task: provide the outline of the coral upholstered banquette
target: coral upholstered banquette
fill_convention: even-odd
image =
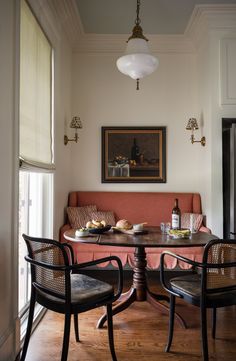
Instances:
[[[171,214],[175,198],[178,198],[180,208],[182,213],[189,213],[202,214],[200,193],[189,193],[127,192],[110,192],[88,191],[76,191],[69,193],[68,202],[68,207],[82,207],[90,205],[96,205],[98,210],[105,211],[113,211],[116,220],[122,219],[126,219],[133,224],[143,222],[147,222],[149,226],[159,226],[161,222],[169,222],[171,219]],[[78,262],[84,262],[110,255],[117,255],[122,260],[123,266],[127,263],[133,266],[133,259],[134,249],[125,247],[101,246],[96,244],[72,243],[76,257]],[[146,248],[148,268],[155,269],[159,267],[160,255],[163,250],[162,248]],[[202,253],[202,249],[197,247],[191,248],[185,247],[171,250],[192,259],[200,260]],[[65,243],[64,232],[72,228],[69,221],[60,229],[60,241]],[[177,265],[175,259],[167,261],[167,268],[173,268]],[[209,229],[201,225],[199,231],[210,232]],[[184,268],[183,264],[179,263],[180,267]]]

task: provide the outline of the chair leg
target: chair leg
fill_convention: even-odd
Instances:
[[[208,361],[208,347],[207,330],[207,311],[206,307],[202,306],[201,307],[201,324],[202,342],[202,347],[203,359],[204,361]]]
[[[79,337],[79,333],[78,318],[78,314],[74,314],[74,324],[75,336],[76,342],[79,342],[80,341]]]
[[[66,313],[65,316],[64,328],[63,345],[62,350],[61,361],[67,361],[68,351],[69,347],[70,329],[71,314],[70,313]]]
[[[112,360],[114,361],[118,361],[117,360],[115,352],[114,344],[113,327],[113,321],[112,310],[112,306],[111,304],[107,304],[107,320],[108,334],[110,350],[112,356]]]
[[[170,301],[169,318],[169,326],[168,341],[165,350],[165,352],[169,352],[172,343],[174,327],[175,313],[175,296],[171,294],[170,297]]]
[[[213,308],[212,311],[212,338],[215,339],[216,333],[216,318],[217,314],[216,312],[216,308]]]
[[[32,327],[34,314],[35,300],[35,291],[33,288],[31,291],[31,295],[30,302],[28,319],[27,328],[24,343],[22,353],[20,360],[20,361],[24,361],[26,356],[27,351],[30,338],[31,334]]]

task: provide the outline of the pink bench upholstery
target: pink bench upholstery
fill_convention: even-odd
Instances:
[[[161,193],[153,192],[149,193],[145,192],[110,192],[88,191],[78,191],[69,193],[68,206],[73,207],[83,206],[95,204],[99,210],[106,211],[113,211],[115,215],[116,220],[122,219],[126,219],[133,223],[148,222],[148,226],[159,226],[161,222],[167,222],[171,220],[171,213],[175,198],[178,198],[180,208],[182,213],[202,213],[200,193]],[[72,243],[76,256],[78,262],[83,262],[111,255],[117,255],[122,260],[123,266],[128,262],[132,268],[134,248],[121,247],[103,246],[79,243]],[[155,269],[159,267],[160,255],[163,250],[162,248],[146,248],[148,268]],[[174,252],[195,260],[201,260],[202,248],[197,247],[191,248],[186,248],[170,249]],[[63,235],[66,230],[71,229],[70,224],[66,224],[60,228],[60,241],[65,242]],[[175,268],[177,265],[177,260],[167,258],[167,268]],[[211,232],[208,228],[201,226],[200,231]],[[185,268],[185,264],[178,264],[181,268]]]

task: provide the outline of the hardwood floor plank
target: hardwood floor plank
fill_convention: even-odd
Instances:
[[[201,360],[200,325],[198,308],[184,303],[179,299],[177,302],[177,310],[183,316],[187,323],[189,329],[183,329],[176,322],[172,347],[170,353],[165,353],[164,350],[167,339],[168,323],[168,316],[160,313],[149,304],[145,302],[136,302],[123,312],[114,316],[114,334],[117,357],[119,361],[194,361]],[[101,308],[79,315],[80,343],[76,343],[73,326],[72,322],[68,361],[110,361],[111,357],[108,344],[107,329],[97,329],[96,324],[103,312],[103,308]],[[31,338],[26,361],[60,361],[63,330],[63,315],[56,314],[52,312],[48,311]],[[226,308],[218,309],[216,340],[211,340],[210,319],[210,312],[208,325],[209,333],[209,353],[211,361],[236,361],[236,306]],[[151,280],[152,290],[162,292],[161,287]]]

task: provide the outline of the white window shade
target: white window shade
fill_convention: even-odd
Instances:
[[[21,44],[20,67],[20,151],[21,165],[25,166],[49,169],[53,169],[52,132],[52,47],[25,1],[22,1],[21,13]]]

